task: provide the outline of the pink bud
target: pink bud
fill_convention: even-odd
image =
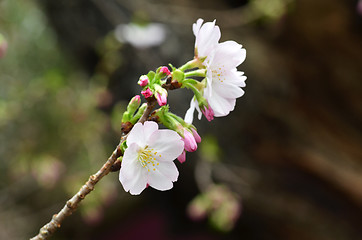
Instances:
[[[140,96],[141,95],[137,95],[132,98],[132,102],[134,102],[138,104],[139,105],[141,101]]]
[[[208,121],[212,121],[214,118],[214,114],[213,110],[210,106],[210,105],[206,106],[205,105],[202,109],[201,107],[201,110],[203,114],[206,118]]]
[[[161,73],[165,73],[166,75],[170,75],[171,73],[167,67],[161,67],[160,70]]]
[[[180,163],[184,163],[186,160],[186,153],[184,150],[179,157],[176,159],[178,159]]]
[[[138,84],[143,87],[147,85],[148,85],[149,81],[148,77],[146,75],[142,75],[139,79]]]
[[[156,97],[157,101],[160,106],[163,106],[167,104],[167,94],[160,94],[159,91],[156,95]]]
[[[201,142],[201,137],[200,136],[194,128],[191,128],[192,132],[193,135],[196,142],[199,143]]]
[[[189,152],[193,152],[197,150],[197,144],[194,137],[192,133],[185,129],[184,132],[184,138],[182,139],[184,142],[184,146],[185,150]]]
[[[141,94],[146,98],[148,98],[152,96],[153,94],[151,90],[149,89],[151,88],[147,88],[145,91],[141,91]]]

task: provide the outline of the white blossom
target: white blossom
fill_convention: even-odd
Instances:
[[[140,194],[148,185],[159,190],[170,190],[173,186],[173,182],[177,181],[179,173],[173,160],[174,160],[181,155],[184,149],[184,144],[179,135],[174,131],[166,129],[158,130],[158,124],[147,120],[144,124],[138,123],[132,129],[127,139],[127,144],[128,148],[125,150],[120,171],[119,179],[124,189],[134,195]]]

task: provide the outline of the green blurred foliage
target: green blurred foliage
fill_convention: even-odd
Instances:
[[[0,60],[0,189],[2,196],[0,201],[4,207],[0,207],[0,214],[5,215],[8,210],[4,206],[13,207],[13,214],[29,224],[20,231],[15,230],[23,224],[16,226],[10,226],[0,218],[0,229],[8,229],[0,234],[1,239],[21,238],[25,236],[29,237],[27,232],[40,224],[36,221],[29,221],[20,211],[16,212],[13,204],[20,201],[25,203],[23,207],[31,209],[35,205],[26,203],[27,199],[44,201],[44,196],[51,198],[52,189],[56,189],[59,195],[68,196],[73,195],[87,179],[89,175],[98,170],[112,150],[111,135],[116,136],[106,115],[97,109],[98,100],[96,96],[105,91],[106,82],[90,78],[76,68],[59,46],[56,36],[39,7],[34,2],[22,0],[18,1],[6,0],[0,3],[0,31],[6,38],[9,46],[5,57]],[[85,217],[91,219],[100,214],[94,212],[102,210],[101,205],[115,192],[114,187],[118,183],[109,178],[103,181],[93,195],[90,201],[85,201],[81,211]],[[25,184],[19,185],[19,193],[25,189],[33,189],[30,193],[17,196],[13,193],[12,186],[22,179],[31,179]],[[118,116],[119,107],[114,115]],[[115,120],[114,127],[119,129]],[[27,211],[36,212],[36,208]]]

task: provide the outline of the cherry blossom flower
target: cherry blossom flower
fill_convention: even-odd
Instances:
[[[152,187],[158,190],[170,190],[173,186],[173,182],[177,181],[179,173],[173,161],[175,159],[181,155],[184,149],[184,144],[179,135],[174,131],[166,129],[159,130],[158,126],[155,122],[147,121],[143,124],[137,122],[129,134],[127,141],[128,148],[125,150],[120,171],[119,179],[124,189],[134,195],[138,195],[148,186]]]
[[[234,110],[236,99],[242,96],[245,92],[239,87],[244,87],[246,78],[237,68],[246,58],[246,50],[241,47],[243,46],[233,41],[229,41],[218,43],[220,36],[220,32],[219,27],[215,26],[215,22],[208,22],[202,25],[203,21],[204,20],[200,19],[193,25],[193,31],[196,37],[195,44],[195,58],[200,58],[201,55],[205,60],[201,63],[206,69],[206,86],[203,90],[203,96],[206,100],[207,104],[198,102],[195,97],[191,101],[189,110],[186,112],[185,121],[192,124],[194,111],[196,109],[199,113],[198,117],[200,120],[203,113],[210,122],[214,117],[220,117],[228,115],[232,111]]]
[[[207,81],[208,83],[204,91],[204,95],[214,113],[214,117],[220,117],[228,115],[230,111],[234,110],[236,99],[242,96],[245,92],[239,87],[245,87],[246,76],[243,76],[243,72],[237,71],[236,67],[240,65],[246,59],[246,50],[242,48],[242,46],[234,41],[225,41],[227,42],[220,43],[215,50],[213,59],[207,67]]]

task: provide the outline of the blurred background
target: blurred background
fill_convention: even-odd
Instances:
[[[130,98],[140,91],[137,81],[139,76],[168,63],[178,66],[193,58],[194,38],[191,25],[200,17],[208,21],[216,20],[222,31],[221,41],[234,40],[242,44],[247,50],[247,59],[239,68],[248,78],[244,96],[238,100],[235,110],[227,117],[216,119],[210,123],[204,120],[194,122],[203,140],[197,152],[187,154],[187,160],[183,165],[176,163],[181,174],[172,191],[161,192],[148,188],[139,196],[132,196],[124,191],[118,180],[118,173],[111,173],[101,181],[72,216],[68,217],[52,239],[150,239],[246,239],[341,240],[362,239],[362,1],[352,0],[199,0],[158,1],[136,0],[64,0],[60,1],[32,0],[1,0],[0,5],[0,239],[26,239],[35,235],[94,172],[98,170],[119,142],[121,114]],[[172,111],[183,117],[192,95],[181,90],[170,92],[169,100]]]

